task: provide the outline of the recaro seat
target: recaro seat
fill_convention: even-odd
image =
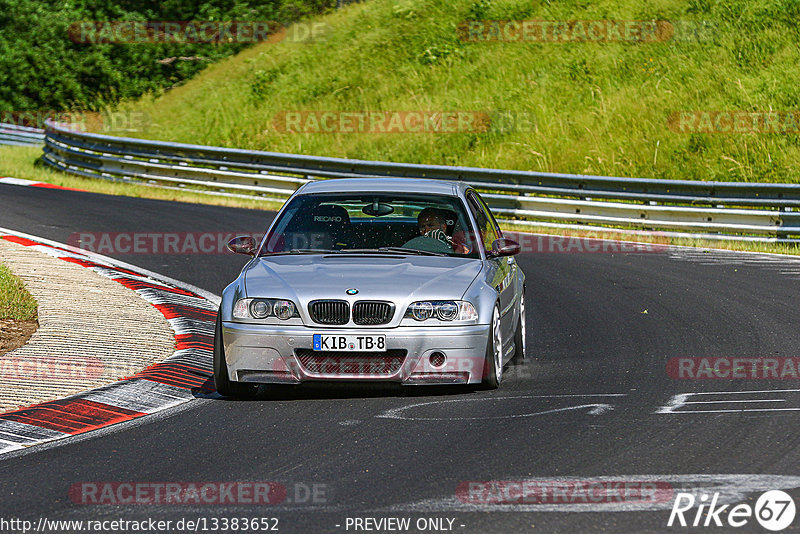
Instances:
[[[307,248],[338,249],[352,246],[352,230],[349,215],[344,207],[333,205],[319,205],[306,212],[296,214],[297,220],[296,224],[290,224],[291,231],[286,232],[284,239],[284,250]]]

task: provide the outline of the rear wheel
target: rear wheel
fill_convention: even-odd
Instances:
[[[482,385],[483,389],[496,389],[502,381],[503,373],[503,364],[502,360],[503,352],[503,347],[499,308],[495,306],[493,312],[491,326],[488,338],[484,365]]]
[[[524,296],[524,288],[520,298],[520,312],[517,326],[514,338],[515,350],[512,362],[515,364],[522,364],[525,357],[526,343],[526,322]]]
[[[217,391],[223,396],[236,397],[253,397],[257,391],[258,385],[243,383],[230,380],[224,354],[224,347],[222,341],[222,334],[221,311],[217,315],[214,340],[213,361],[213,371]]]

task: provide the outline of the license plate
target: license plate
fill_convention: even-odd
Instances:
[[[313,351],[353,351],[386,352],[386,346],[385,335],[348,335],[326,334],[313,334]]]

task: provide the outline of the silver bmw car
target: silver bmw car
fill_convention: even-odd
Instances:
[[[318,181],[306,184],[290,197],[276,216],[259,245],[252,237],[236,237],[228,243],[229,250],[252,256],[236,279],[224,289],[216,326],[214,345],[214,372],[217,389],[222,395],[241,396],[251,393],[258,384],[296,384],[313,381],[385,381],[406,384],[474,384],[495,389],[503,379],[503,367],[512,360],[521,361],[525,352],[524,274],[513,257],[521,250],[517,243],[504,237],[486,204],[472,187],[460,182],[404,178],[361,178]]]

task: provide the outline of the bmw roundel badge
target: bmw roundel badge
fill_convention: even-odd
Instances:
[[[356,295],[358,292],[359,291],[355,288],[349,288],[346,290],[346,294],[351,295]]]

